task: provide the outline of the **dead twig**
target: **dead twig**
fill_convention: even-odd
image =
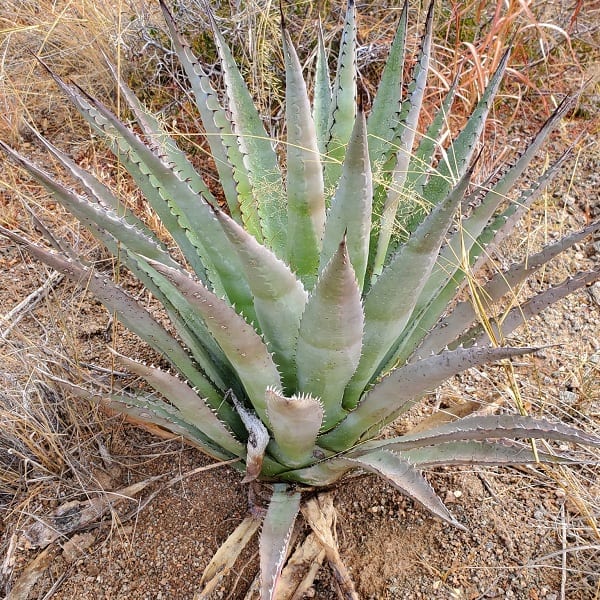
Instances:
[[[53,271],[42,285],[31,293],[22,301],[5,315],[0,317],[0,324],[7,324],[6,328],[0,333],[0,339],[5,340],[7,339],[12,329],[30,312],[31,312],[40,301],[47,296],[50,291],[63,280],[64,276],[57,271]]]

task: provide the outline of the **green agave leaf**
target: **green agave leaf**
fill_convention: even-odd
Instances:
[[[325,206],[323,174],[316,132],[301,66],[288,31],[283,27],[283,46],[286,69],[287,185],[288,230],[287,235],[287,262],[309,289],[313,287],[317,274],[319,262],[319,256],[325,225]]]
[[[430,446],[403,451],[398,454],[413,465],[424,468],[447,465],[473,465],[477,464],[494,465],[514,465],[531,463],[576,464],[576,461],[568,457],[540,452],[533,452],[530,447],[475,441],[453,441]]]
[[[138,278],[151,293],[161,302],[183,343],[188,349],[204,373],[222,393],[231,388],[241,391],[236,385],[236,379],[232,368],[224,354],[209,332],[199,315],[186,299],[168,279],[153,269],[147,261],[142,258],[127,251],[121,251],[119,256],[123,263],[135,273]]]
[[[425,214],[424,207],[429,204],[423,195],[423,188],[431,171],[436,149],[441,147],[442,133],[447,121],[459,82],[459,76],[457,75],[443,101],[433,120],[419,142],[416,150],[411,156],[402,193],[402,201],[396,214],[395,233],[388,246],[386,264],[402,243],[406,242],[410,235],[422,220]],[[374,205],[381,207],[386,196],[390,183],[388,180],[385,184],[376,189]],[[375,259],[374,254],[377,247],[377,238],[372,236],[373,240],[370,259],[371,269]],[[415,219],[415,214],[422,215]]]
[[[109,310],[117,313],[121,322],[159,353],[164,355],[177,370],[190,381],[198,391],[213,407],[217,407],[220,418],[228,422],[235,422],[235,416],[228,406],[223,405],[219,394],[212,384],[202,375],[186,352],[174,338],[135,300],[111,281],[109,277],[103,276],[82,264],[45,249],[16,234],[12,231],[0,226],[0,233],[22,246],[29,254],[60,272],[70,279],[82,285],[102,302]]]
[[[357,466],[349,463],[345,458],[332,458],[320,462],[309,467],[290,471],[281,474],[280,478],[287,481],[296,482],[311,486],[327,486],[339,481],[345,474],[357,469]]]
[[[563,117],[572,105],[573,101],[572,97],[567,96],[560,104],[514,163],[500,178],[491,189],[484,194],[480,204],[462,224],[463,238],[463,243],[468,251],[477,238],[483,233],[487,224],[500,204],[505,200],[518,179],[524,172],[536,155],[549,134]],[[558,162],[562,165],[562,156]]]
[[[423,305],[429,303],[431,298],[448,283],[459,270],[460,256],[469,254],[500,204],[505,201],[509,192],[537,153],[547,136],[567,110],[572,100],[568,98],[562,102],[515,163],[483,197],[479,205],[473,210],[472,214],[461,222],[461,226],[442,250],[439,257],[438,262],[422,292],[416,309],[418,312]],[[484,247],[477,245],[476,254],[484,253]]]
[[[252,199],[252,194],[247,172],[233,132],[231,122],[222,106],[206,72],[193,53],[189,45],[177,29],[174,19],[163,0],[159,0],[170,34],[170,39],[189,80],[206,134],[206,138],[219,175],[219,180],[232,216],[237,219],[242,211],[245,223],[250,233],[260,239],[261,233],[257,210]]]
[[[440,107],[437,111],[434,118],[421,139],[409,163],[405,187],[414,198],[423,201],[423,189],[434,158],[436,149],[441,147],[441,137],[443,129],[447,126],[448,120],[459,83],[459,76],[457,75],[445,96]],[[401,229],[408,231],[407,221],[412,221],[409,214],[402,214],[398,216],[402,219]]]
[[[395,364],[404,362],[410,358],[419,347],[420,356],[424,356],[430,351],[428,342],[427,351],[421,349],[420,344],[425,348],[424,332],[431,332],[443,313],[465,284],[465,273],[463,269],[454,269],[460,260],[456,257],[454,266],[448,265],[449,272],[454,274],[445,286],[426,301],[426,296],[423,291],[420,298],[422,304],[420,310],[415,310],[411,319],[411,328],[388,359],[386,368],[390,368]],[[532,188],[522,193],[520,197],[488,225],[471,250],[469,260],[471,264],[488,257],[495,246],[505,238],[525,211],[540,195],[556,174],[566,158],[568,153],[564,153],[535,183]],[[455,336],[438,347],[437,351],[456,340]],[[479,268],[476,263],[471,270],[474,272]],[[479,258],[480,249],[485,249],[483,254]],[[465,204],[469,201],[467,197]]]
[[[217,26],[212,13],[208,11],[220,60],[227,96],[228,107],[232,115],[233,132],[237,137],[239,146],[247,171],[259,217],[263,236],[257,239],[265,242],[279,258],[285,258],[287,244],[286,240],[287,220],[285,191],[276,153],[248,89],[227,44]]]
[[[157,391],[161,394],[174,406],[178,409],[181,418],[201,431],[207,438],[212,440],[220,446],[235,455],[240,456],[244,455],[244,447],[232,434],[228,427],[219,419],[193,388],[183,381],[155,367],[149,367],[111,350],[121,363],[131,371],[144,379]]]
[[[389,483],[404,494],[419,502],[431,513],[446,522],[466,532],[466,528],[455,519],[442,502],[424,476],[399,454],[385,450],[376,450],[355,458],[347,459],[349,463],[355,463],[365,470],[374,473]]]
[[[196,194],[200,194],[212,206],[219,206],[217,201],[199,173],[186,155],[169,135],[159,120],[141,104],[132,91],[119,76],[114,67],[108,62],[109,67],[118,85],[121,93],[134,115],[138,124],[144,135],[146,141],[157,155],[162,156],[164,160],[171,164],[174,170],[182,180],[186,181],[190,187]],[[242,218],[239,212],[239,206],[234,205],[232,215],[239,220]]]
[[[359,110],[346,153],[339,183],[327,218],[320,261],[320,271],[322,271],[337,251],[341,240],[346,236],[347,249],[359,287],[362,290],[367,265],[371,225],[372,203],[373,192],[371,171],[368,154],[366,123],[363,111]]]
[[[339,452],[350,447],[367,431],[394,418],[410,409],[422,396],[438,387],[442,382],[463,371],[472,367],[533,352],[536,348],[458,348],[457,350],[444,352],[439,355],[431,356],[398,368],[387,375],[366,394],[356,408],[332,431],[320,436],[318,445]]]
[[[326,145],[328,138],[328,125],[332,99],[332,94],[328,64],[327,55],[325,48],[321,21],[319,19],[317,53],[315,75],[313,106],[313,115],[319,151],[323,156],[326,151]]]
[[[259,546],[261,574],[261,584],[260,588],[261,600],[273,600],[277,597],[276,593],[277,583],[286,558],[287,550],[293,529],[300,507],[301,493],[291,490],[287,484],[274,484],[272,495],[263,524]]]
[[[93,203],[61,184],[36,165],[0,141],[0,148],[40,183],[85,226],[89,228],[99,240],[107,245],[111,243],[111,237],[133,251],[142,253],[173,268],[180,268],[154,236],[146,234],[147,227],[138,228],[138,219],[132,222],[130,213],[129,221],[115,213],[113,209],[102,206],[101,202]],[[67,158],[50,144],[44,140],[45,144],[64,166],[72,170],[75,166],[72,161],[62,162]],[[95,195],[96,191],[101,193],[105,191],[98,180],[95,185],[90,181],[90,177],[85,177],[90,184],[88,191]],[[105,200],[110,205],[115,199],[111,192],[99,198],[95,197],[99,201]],[[73,173],[80,173],[78,166]]]
[[[212,209],[200,194],[194,193],[187,183],[181,179],[177,173],[140,140],[107,109],[92,98],[87,97],[88,102],[98,114],[108,121],[117,133],[117,143],[133,148],[148,169],[149,179],[165,202],[171,212],[177,216],[179,228],[185,230],[187,238],[195,247],[211,274],[211,279],[217,293],[224,293],[232,304],[236,304],[241,312],[251,320],[254,316],[252,297],[246,281],[240,276],[241,270],[239,262],[228,240],[216,220]]]
[[[469,258],[472,273],[477,273],[490,256],[512,232],[516,224],[538,199],[560,171],[560,169],[575,147],[576,141],[553,163],[542,173],[528,189],[523,190],[515,200],[486,226],[473,245],[470,251]]]
[[[511,267],[507,271],[497,273],[482,287],[478,294],[486,314],[490,314],[494,304],[507,294],[514,290],[524,281],[541,267],[566,250],[600,229],[600,220],[582,229],[561,239],[557,242],[546,247],[542,251]],[[468,327],[477,321],[477,314],[471,301],[467,300],[459,303],[427,334],[418,350],[419,356],[426,356],[431,353],[437,353],[445,347],[452,344]]]
[[[150,265],[169,280],[198,312],[202,317],[207,328],[220,346],[237,374],[251,403],[263,422],[268,423],[266,415],[264,393],[268,386],[281,388],[280,375],[266,345],[254,329],[230,306],[202,285],[185,274],[149,260]]]
[[[401,110],[395,136],[398,140],[395,166],[392,172],[391,181],[387,192],[387,196],[379,222],[379,233],[373,267],[373,278],[378,277],[383,270],[396,220],[399,205],[403,196],[416,133],[422,105],[428,75],[431,52],[433,29],[433,3],[431,1],[426,20],[426,27],[418,59],[408,91],[408,98],[404,103]]]
[[[405,0],[395,36],[389,52],[376,94],[373,100],[372,108],[368,119],[369,153],[370,162],[376,175],[374,179],[379,180],[378,172],[389,157],[391,143],[394,138],[402,107],[402,93],[406,39],[406,35],[408,24],[408,2]]]
[[[423,197],[434,204],[440,201],[445,197],[455,181],[461,178],[466,171],[475,151],[476,145],[480,138],[491,106],[503,77],[509,58],[508,49],[503,56],[498,67],[464,128],[448,148],[445,156],[423,189]],[[423,218],[423,214],[416,213],[414,217],[417,223]],[[408,231],[416,229],[414,223],[408,223]]]
[[[48,142],[42,140],[48,148],[84,185],[90,196],[96,200],[96,204],[76,194],[53,179],[35,165],[0,142],[0,147],[42,184],[103,243],[114,256],[119,256],[122,263],[134,273],[149,290],[161,300],[177,330],[204,371],[220,389],[224,389],[221,372],[226,375],[228,371],[220,348],[213,343],[204,326],[189,310],[172,286],[132,252],[145,255],[175,269],[181,269],[180,265],[172,259],[151,231],[129,211],[122,217],[117,216],[112,209],[104,206],[107,202],[111,208],[119,200],[100,182],[85,172]],[[215,366],[220,366],[221,373]],[[95,194],[103,194],[100,198]]]
[[[61,387],[67,390],[75,396],[107,407],[115,412],[129,416],[133,421],[154,425],[181,437],[200,449],[206,454],[218,460],[229,460],[236,456],[226,451],[194,426],[183,419],[177,409],[156,398],[149,394],[115,393],[103,394],[90,391],[80,386],[75,385],[68,381],[53,376],[52,379]]]
[[[576,291],[600,280],[600,267],[592,271],[582,272],[567,279],[562,283],[537,294],[527,301],[513,308],[506,313],[489,320],[496,339],[503,339],[518,327],[550,306]],[[481,325],[477,325],[460,337],[455,343],[460,343],[466,345],[485,343],[489,339],[487,333]]]
[[[328,138],[326,146],[326,161],[324,167],[325,189],[327,194],[330,194],[337,184],[341,172],[347,144],[350,138],[355,118],[356,108],[356,38],[357,34],[356,21],[356,10],[354,0],[348,0],[345,21],[341,36],[336,75],[332,93],[331,105],[328,123]]]
[[[141,151],[142,156],[150,155],[158,164],[158,171],[167,170],[173,175],[168,165],[163,164],[141,140],[119,121],[109,110],[89,96],[75,85],[68,85],[46,65],[38,59],[64,93],[94,130],[106,141],[111,150],[131,175],[183,253],[198,277],[202,280],[206,280],[205,266],[198,251],[199,247],[190,240],[185,229],[181,227],[177,216],[173,214],[167,200],[161,195],[164,191],[157,183],[157,179],[149,174],[151,170],[136,152]]]
[[[124,217],[117,216],[113,211],[113,207],[118,210],[119,201],[106,186],[84,171],[60,151],[40,136],[42,142],[76,178],[82,182],[90,197],[96,200],[95,204],[58,183],[41,170],[0,142],[0,146],[39,181],[103,243],[114,256],[119,255],[120,259],[164,305],[171,319],[195,358],[214,383],[223,389],[221,375],[213,363],[220,366],[223,373],[227,373],[223,355],[219,348],[208,335],[199,340],[198,334],[206,331],[202,322],[190,315],[181,299],[174,297],[175,291],[164,278],[157,282],[157,273],[133,253],[142,254],[173,268],[181,269],[180,265],[172,259],[153,233],[132,213],[124,208]]]
[[[32,127],[28,128],[44,146],[70,174],[72,178],[79,182],[90,199],[119,216],[130,226],[141,232],[165,253],[164,262],[173,266],[178,265],[168,254],[166,247],[153,231],[126,206],[121,199],[114,194],[111,189],[89,172],[79,166],[66,154],[47,140]],[[59,185],[54,180],[53,185]]]
[[[277,447],[277,452],[272,451],[279,461],[291,467],[301,467],[314,461],[313,451],[315,450],[316,439],[322,424],[324,414],[322,405],[319,400],[309,395],[301,394],[287,398],[279,391],[272,389],[266,389],[266,400],[267,412]]]
[[[480,440],[488,440],[494,438],[504,438],[545,439],[568,442],[596,447],[600,447],[600,438],[561,423],[554,423],[544,419],[530,417],[518,415],[493,415],[468,417],[427,430],[377,442],[370,442],[364,445],[365,451],[375,448],[383,448],[402,451],[454,441]]]
[[[373,376],[378,372],[378,368],[405,328],[409,320],[420,292],[423,288],[435,263],[442,243],[469,183],[472,172],[472,168],[464,175],[459,183],[443,202],[438,204],[414,234],[398,252],[366,295],[364,307],[365,315],[365,329],[363,345],[363,351],[359,365],[344,394],[344,407],[348,409],[356,406],[363,391]]]
[[[325,409],[324,427],[329,428],[339,421],[345,414],[340,403],[344,388],[355,370],[360,358],[364,319],[360,293],[344,240],[337,251],[321,275],[309,299],[301,320],[296,355],[299,391],[320,399]]]
[[[291,390],[296,388],[296,370],[295,353],[301,316],[304,311],[308,296],[301,283],[284,262],[280,260],[269,250],[257,241],[223,212],[217,210],[216,215],[226,234],[236,249],[254,297],[254,305],[258,321],[269,349],[273,354],[280,371],[285,389]]]

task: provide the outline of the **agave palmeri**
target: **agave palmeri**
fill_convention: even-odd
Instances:
[[[562,155],[527,190],[511,195],[515,184],[548,135],[569,108],[569,99],[563,101],[520,155],[483,184],[472,181],[481,135],[508,61],[506,53],[462,131],[444,149],[440,143],[455,92],[453,86],[425,132],[417,137],[432,47],[432,7],[406,94],[402,96],[408,9],[405,5],[377,92],[368,115],[356,97],[356,12],[352,0],[347,7],[333,86],[322,36],[318,41],[312,104],[288,30],[282,27],[286,77],[286,135],[281,156],[269,136],[229,49],[209,11],[225,89],[221,95],[179,32],[166,6],[162,6],[173,44],[189,80],[226,200],[222,205],[155,116],[146,110],[122,81],[118,83],[136,121],[135,132],[84,91],[53,74],[59,86],[130,173],[186,261],[178,262],[162,240],[105,185],[40,136],[40,141],[77,182],[78,191],[70,189],[6,145],[1,147],[78,218],[163,306],[176,333],[170,333],[118,284],[68,251],[46,249],[3,227],[0,231],[52,267],[84,285],[172,366],[171,373],[119,355],[122,364],[156,391],[114,391],[108,399],[113,408],[182,436],[218,459],[238,458],[246,480],[266,482],[272,495],[264,515],[260,545],[262,598],[274,598],[290,535],[300,509],[302,489],[328,486],[354,472],[372,472],[417,501],[438,517],[461,528],[422,475],[421,468],[442,464],[497,464],[567,460],[519,446],[489,441],[500,438],[543,438],[600,446],[600,440],[563,424],[510,415],[469,417],[404,436],[376,440],[381,429],[446,380],[465,369],[530,353],[530,347],[503,347],[498,343],[524,320],[572,291],[600,278],[598,271],[580,273],[495,320],[492,314],[482,327],[473,302],[453,303],[465,280],[549,184],[566,158]],[[540,266],[600,227],[596,222],[489,279],[480,294],[487,311]],[[257,527],[254,516],[234,532],[241,548]],[[206,595],[220,573],[211,562],[202,583]]]

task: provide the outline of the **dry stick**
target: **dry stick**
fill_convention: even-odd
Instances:
[[[59,551],[56,547],[49,547],[44,550],[30,563],[27,566],[21,574],[8,594],[5,600],[27,600],[30,596],[30,592],[35,584],[50,565]]]
[[[335,526],[335,516],[333,502],[333,497],[331,493],[322,493],[306,502],[302,509],[302,514],[321,544],[324,550],[335,579],[340,589],[339,593],[344,600],[358,600],[358,596],[348,571],[340,557],[333,530]]]
[[[54,286],[59,284],[63,280],[64,276],[57,271],[53,271],[45,282],[37,289],[31,293],[22,301],[5,315],[0,318],[0,323],[8,323],[6,329],[1,333],[0,338],[6,340],[10,332],[20,321],[28,313],[51,291]]]
[[[13,533],[10,538],[3,562],[0,568],[0,583],[5,584],[3,583],[8,582],[13,571],[16,562],[16,558],[15,554],[18,546],[18,538],[17,533]]]
[[[561,581],[560,596],[561,600],[565,600],[565,594],[567,574],[567,528],[565,510],[565,504],[563,503],[560,508],[561,522],[561,543],[562,547],[561,566]]]

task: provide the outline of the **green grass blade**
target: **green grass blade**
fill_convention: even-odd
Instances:
[[[323,174],[314,121],[311,115],[310,105],[300,63],[288,32],[284,27],[283,32],[283,46],[286,68],[287,185],[288,234],[287,239],[287,262],[309,289],[313,287],[318,272],[319,258],[325,224],[325,206]]]

